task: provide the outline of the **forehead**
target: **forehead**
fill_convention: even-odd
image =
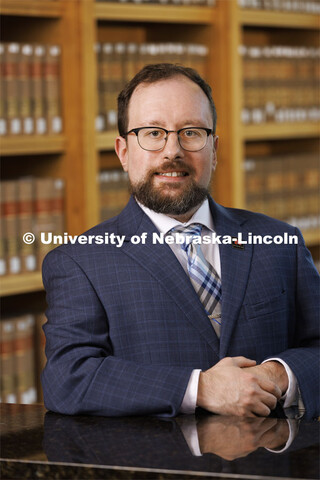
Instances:
[[[152,83],[143,83],[137,86],[133,93],[129,103],[128,117],[130,128],[148,124],[151,120],[154,124],[157,121],[163,125],[169,123],[179,124],[179,122],[184,122],[191,123],[192,121],[205,123],[210,127],[212,123],[212,115],[209,101],[203,90],[195,82],[182,75],[171,78],[162,80]]]

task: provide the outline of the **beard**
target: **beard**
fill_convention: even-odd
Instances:
[[[146,177],[141,181],[135,184],[130,183],[129,186],[130,193],[142,204],[148,208],[158,213],[169,215],[183,215],[202,203],[210,194],[208,187],[199,186],[192,177],[187,185],[181,189],[181,185],[172,183],[169,187],[164,181],[162,186],[154,187],[153,181],[154,175],[159,171],[149,171]],[[184,165],[180,162],[175,162],[161,166],[163,171],[172,170],[176,167],[183,168],[189,176],[193,173],[193,169]],[[168,188],[170,188],[170,192],[168,194]],[[176,194],[173,193],[176,189]]]

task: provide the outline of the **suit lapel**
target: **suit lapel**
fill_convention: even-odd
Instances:
[[[251,265],[252,249],[252,245],[244,245],[244,249],[234,247],[234,245],[226,244],[219,245],[221,265],[222,297],[222,319],[220,343],[220,358],[227,356],[228,349],[234,328],[241,308],[247,285],[249,273]],[[247,238],[247,231],[242,224],[246,221],[240,216],[235,217],[227,210],[211,201],[210,205],[214,220],[215,228],[217,234],[222,236],[226,235],[237,238],[240,231],[244,240]]]
[[[135,260],[141,267],[158,280],[169,296],[181,310],[182,316],[186,316],[190,322],[216,352],[218,357],[219,351],[219,342],[202,305],[188,277],[177,259],[168,245],[152,242],[152,233],[159,233],[150,219],[143,212],[133,199],[132,199],[126,209],[120,217],[119,233],[126,235],[126,241],[122,249],[123,252]],[[129,239],[134,235],[141,236],[146,231],[148,235],[146,243],[134,245]],[[131,220],[127,221],[130,214]]]

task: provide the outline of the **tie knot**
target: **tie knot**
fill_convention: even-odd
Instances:
[[[178,226],[171,229],[169,233],[178,233],[184,236],[190,236],[192,237],[201,235],[202,228],[202,224],[191,224],[187,226]]]
[[[171,229],[168,233],[174,235],[176,238],[180,236],[183,237],[184,241],[182,242],[177,241],[186,252],[188,248],[188,246],[192,243],[194,239],[201,236],[202,226],[201,224],[191,224],[187,226],[178,226]]]

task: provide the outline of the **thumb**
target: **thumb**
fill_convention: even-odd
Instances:
[[[239,367],[242,368],[247,367],[251,367],[256,365],[256,361],[254,360],[252,360],[242,356],[237,356],[239,357],[233,357],[233,361],[234,365]]]

